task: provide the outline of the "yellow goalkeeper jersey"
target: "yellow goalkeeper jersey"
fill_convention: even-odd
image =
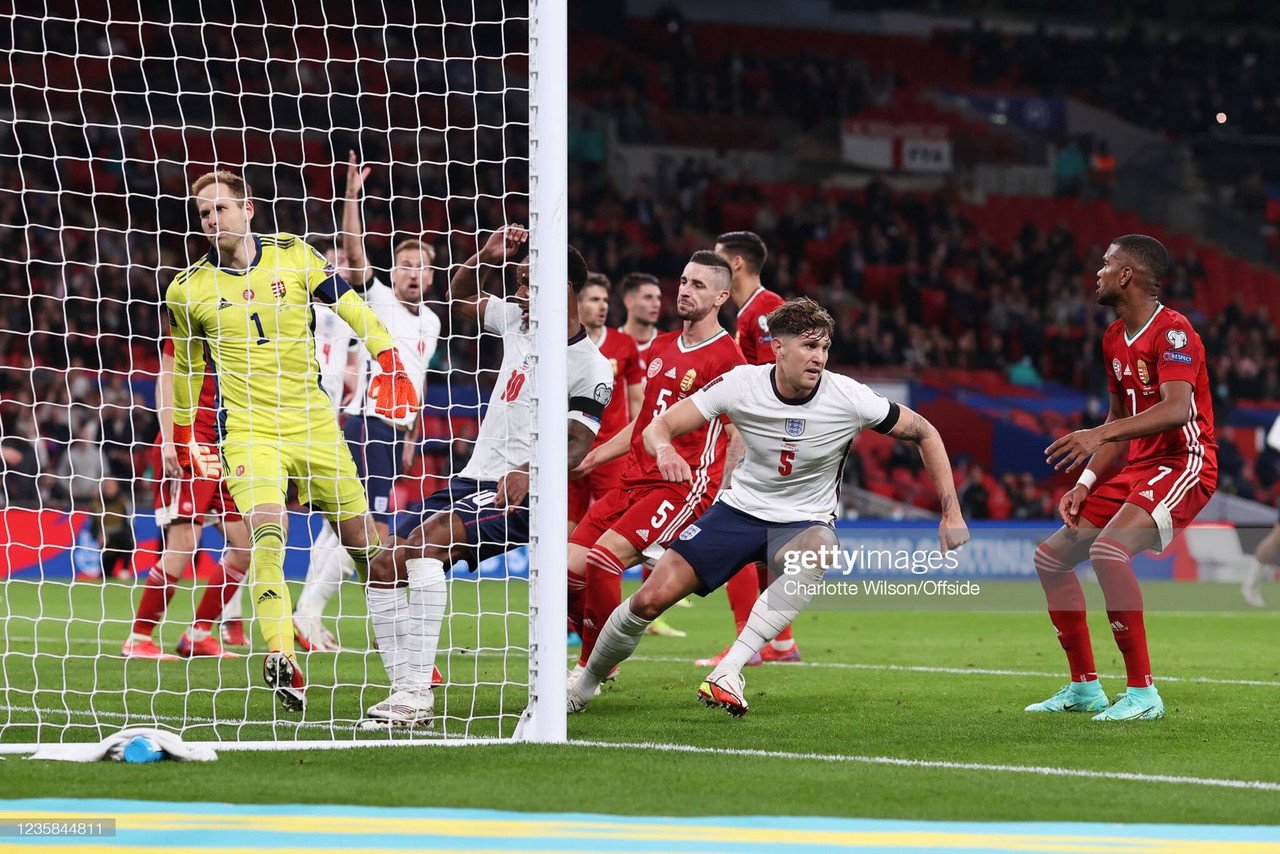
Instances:
[[[363,339],[369,352],[377,354],[393,346],[393,339],[371,310],[312,246],[293,234],[255,235],[256,256],[247,271],[219,267],[216,249],[175,277],[165,292],[175,350],[174,385],[175,424],[191,425],[205,372],[205,346],[214,363],[218,388],[220,433],[255,436],[295,435],[337,425],[332,403],[320,384],[313,335],[312,296],[329,305]]]

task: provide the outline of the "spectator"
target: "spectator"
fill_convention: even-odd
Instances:
[[[959,492],[959,498],[964,516],[968,519],[987,519],[990,515],[989,509],[990,493],[985,482],[985,473],[979,465],[971,464],[964,484]]]

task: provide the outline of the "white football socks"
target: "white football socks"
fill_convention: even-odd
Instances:
[[[405,674],[406,684],[419,690],[429,689],[447,603],[447,590],[443,562],[428,557],[407,560],[408,586],[408,601],[407,632],[403,639],[406,645]]]
[[[712,672],[711,677],[717,677],[729,672],[737,673],[803,611],[812,598],[814,586],[822,577],[823,568],[796,574],[798,575],[779,575],[756,601],[746,624],[721,662]]]
[[[584,671],[580,676],[582,689],[592,691],[606,678],[613,668],[630,656],[635,650],[651,621],[641,619],[631,611],[631,598],[627,597],[610,615],[601,631]]]
[[[405,638],[408,632],[408,605],[405,588],[391,588],[366,586],[368,608],[380,656],[394,691],[405,686],[407,666],[408,650]]]
[[[321,616],[328,604],[338,592],[344,575],[354,572],[354,563],[340,541],[331,524],[326,520],[312,545],[308,570],[303,590],[296,603],[295,614],[302,616]]]

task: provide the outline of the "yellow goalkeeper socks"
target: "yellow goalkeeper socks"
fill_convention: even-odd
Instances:
[[[257,527],[252,533],[252,573],[256,620],[268,650],[282,652],[291,658],[294,654],[294,640],[292,628],[292,606],[289,592],[283,576],[284,544],[284,532],[281,526],[274,524],[265,524]]]

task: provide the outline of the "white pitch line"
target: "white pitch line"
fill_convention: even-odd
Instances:
[[[1066,674],[1059,672],[1011,670],[1005,669],[945,667],[934,666],[801,661],[784,663],[781,667],[858,670],[888,672],[908,672],[950,675],[969,675],[1062,678]],[[1154,676],[1156,682],[1174,682],[1255,687],[1280,688],[1280,681],[1218,679],[1207,677],[1180,677],[1164,675]],[[691,663],[689,658],[650,656],[632,656],[629,661],[664,663]],[[1122,674],[1103,674],[1099,677],[1115,679],[1126,677]]]
[[[802,667],[824,669],[857,670],[880,672],[904,672],[961,676],[972,675],[1010,677],[1061,678],[1065,675],[1058,671],[1038,671],[1006,669],[953,667],[813,661],[787,662],[784,667]],[[1164,682],[1268,688],[1280,688],[1280,681],[1234,679],[1157,675],[1155,681]],[[83,638],[48,640],[51,645],[66,644],[116,650],[116,642],[99,641]],[[631,661],[655,663],[692,664],[692,659],[682,657],[637,655],[630,657]],[[510,658],[508,653],[487,650],[477,653],[468,649],[452,650],[453,655],[469,658]],[[370,656],[371,650],[342,649],[340,653]],[[1111,679],[1125,678],[1124,674],[1101,673],[1099,677]],[[526,651],[521,648],[512,648],[512,653],[519,654]],[[569,660],[576,663],[577,655],[569,655]],[[24,643],[34,643],[29,639],[19,639]],[[34,657],[37,653],[23,655]],[[118,657],[114,653],[106,657]]]
[[[812,753],[707,747],[672,743],[587,741],[571,740],[569,746],[578,746],[733,756],[864,764],[903,767],[1028,774],[1041,776],[1120,780],[1135,782],[1164,783],[1223,788],[1280,792],[1280,782],[1102,771],[1044,766],[1018,765],[912,759],[899,757]]]

